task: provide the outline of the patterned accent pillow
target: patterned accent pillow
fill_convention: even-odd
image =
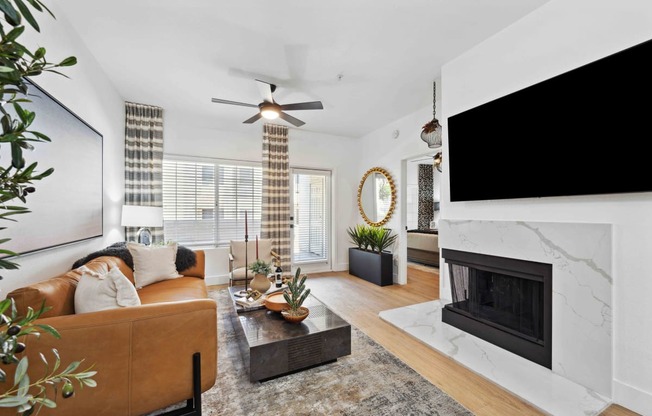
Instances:
[[[82,266],[76,270],[82,274],[76,289],[74,299],[75,313],[85,313],[131,306],[137,306],[141,305],[139,297],[134,286],[117,267],[113,267],[108,273],[104,274],[96,272],[85,266]]]

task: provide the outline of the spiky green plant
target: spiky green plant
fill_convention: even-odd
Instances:
[[[359,224],[354,227],[349,227],[347,230],[351,242],[360,249],[364,249],[366,241],[366,226],[362,224]]]
[[[283,295],[286,302],[289,306],[291,315],[298,315],[298,311],[310,293],[311,289],[305,289],[305,283],[307,276],[300,277],[301,268],[298,267],[292,280],[288,281],[288,288],[284,291]]]
[[[369,241],[373,251],[380,253],[388,248],[393,245],[399,235],[392,234],[391,229],[380,227],[370,227],[370,230],[368,234]]]

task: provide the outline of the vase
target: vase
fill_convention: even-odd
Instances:
[[[309,309],[305,307],[302,306],[297,309],[298,314],[294,315],[295,314],[291,314],[291,311],[287,309],[282,311],[282,315],[285,320],[292,323],[299,323],[305,319],[309,314]]]
[[[249,285],[252,289],[257,290],[262,294],[266,293],[270,287],[271,283],[265,274],[255,274],[252,280]]]

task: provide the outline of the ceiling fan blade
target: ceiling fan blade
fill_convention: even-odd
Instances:
[[[256,79],[259,90],[264,101],[266,101],[272,103],[274,102],[272,94],[275,89],[275,85],[258,79]]]
[[[284,120],[290,123],[296,127],[300,127],[306,123],[298,119],[283,112],[280,112],[279,117]]]
[[[259,113],[257,113],[257,114],[248,119],[243,122],[243,124],[251,124],[255,122],[261,118],[263,116]]]
[[[218,103],[234,105],[258,108],[258,105],[245,103],[227,100],[215,98],[212,98],[211,102]]]
[[[291,104],[281,105],[281,109],[289,111],[296,110],[319,110],[323,109],[323,104],[319,101],[314,101],[312,102],[295,103]]]

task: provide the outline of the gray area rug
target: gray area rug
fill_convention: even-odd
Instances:
[[[332,363],[264,382],[249,382],[248,367],[233,325],[238,323],[232,319],[235,315],[227,290],[209,292],[218,303],[218,378],[214,387],[202,395],[202,409],[204,415],[359,415],[473,415],[469,411],[445,393],[430,383],[358,329],[352,326],[352,354]]]

